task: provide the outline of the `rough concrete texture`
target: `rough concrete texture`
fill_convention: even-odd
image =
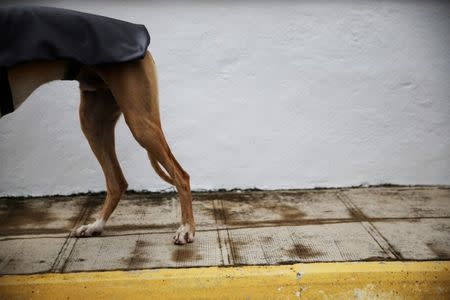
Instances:
[[[252,265],[270,265],[297,262],[361,261],[386,260],[450,260],[450,188],[438,187],[378,187],[349,189],[234,192],[194,193],[194,210],[197,220],[196,242],[185,246],[173,246],[172,235],[177,228],[180,215],[180,207],[175,194],[140,194],[132,193],[125,195],[109,222],[102,236],[89,238],[74,238],[69,233],[72,228],[93,220],[100,207],[104,194],[61,197],[27,198],[0,198],[0,274],[20,274],[44,272],[63,272],[209,266]]]
[[[108,16],[146,25],[152,38],[150,46],[159,70],[160,104],[164,131],[176,157],[190,174],[193,189],[248,188],[275,189],[353,186],[363,184],[450,184],[450,62],[450,1],[282,1],[267,0],[213,1],[95,1],[13,0],[0,3],[28,3],[69,8]],[[18,111],[0,120],[0,196],[48,195],[105,190],[103,174],[80,129],[78,115],[79,98],[77,84],[73,82],[55,82],[39,88]],[[157,191],[168,187],[152,171],[145,152],[135,141],[121,118],[118,125],[116,139],[118,156],[131,189]]]

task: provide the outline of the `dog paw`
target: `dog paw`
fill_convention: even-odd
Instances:
[[[192,243],[194,240],[194,231],[192,227],[188,224],[184,224],[186,225],[181,225],[176,232],[174,238],[174,244],[179,245],[183,245],[187,243]]]
[[[101,234],[103,230],[105,223],[105,221],[101,220],[96,220],[95,222],[87,225],[83,225],[76,229],[75,234],[76,237],[84,237],[97,236]]]

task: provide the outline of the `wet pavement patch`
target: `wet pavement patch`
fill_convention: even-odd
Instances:
[[[324,254],[323,253],[323,252],[314,249],[310,246],[305,245],[296,243],[290,249],[286,250],[286,254],[288,255],[294,260],[305,258],[311,258],[318,257]]]
[[[146,241],[138,240],[135,243],[135,244],[134,248],[130,255],[128,262],[127,260],[127,265],[129,269],[137,269],[141,268],[144,264],[148,262],[150,255],[146,250],[150,245],[150,243]]]
[[[435,243],[427,243],[428,248],[435,254],[438,259],[450,259],[450,248],[446,248]]]
[[[23,225],[27,226],[32,225],[38,227],[49,223],[55,220],[56,218],[49,210],[52,202],[41,202],[40,205],[33,205],[32,199],[23,199],[17,200],[13,198],[8,198],[1,202],[3,203],[1,209],[3,213],[2,220],[2,224],[6,225],[7,223],[8,228],[16,228]]]
[[[201,255],[197,253],[197,251],[189,246],[184,247],[182,246],[178,246],[178,248],[172,251],[171,259],[175,262],[183,262],[195,260],[201,260],[202,256]]]

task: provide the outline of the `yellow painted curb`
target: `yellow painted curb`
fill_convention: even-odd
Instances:
[[[346,263],[320,263],[273,266],[218,267],[180,269],[167,269],[132,271],[92,272],[60,274],[14,275],[0,276],[0,299],[151,299],[321,299],[440,299],[450,299],[450,261],[441,262],[368,262]]]

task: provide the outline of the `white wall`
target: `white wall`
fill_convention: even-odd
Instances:
[[[266,189],[346,186],[364,184],[450,184],[450,5],[443,2],[418,1],[241,1],[32,1],[37,3],[81,10],[145,24],[152,38],[150,48],[158,64],[161,95],[161,111],[164,128],[173,152],[191,176],[193,189],[244,188],[258,187]],[[79,128],[77,110],[79,101],[76,83],[54,82],[39,88],[17,112],[0,119],[0,195],[43,195],[105,190],[103,175]],[[122,119],[117,127],[117,152],[131,189],[161,190],[169,187],[155,175],[144,152],[132,138]]]

